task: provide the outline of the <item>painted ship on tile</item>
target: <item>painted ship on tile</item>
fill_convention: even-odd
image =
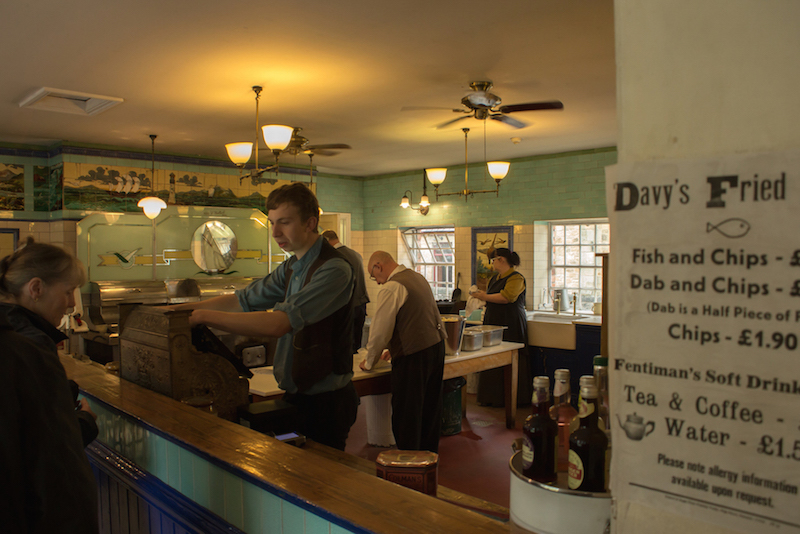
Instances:
[[[161,181],[156,177],[156,187],[152,187],[151,170],[110,166],[94,166],[88,169],[84,165],[80,170],[75,163],[75,172],[68,178],[68,168],[63,182],[64,210],[97,210],[113,212],[139,212],[138,201],[145,196],[156,196],[175,205],[234,207],[265,209],[265,198],[273,188],[289,181],[271,180],[272,183],[239,185],[238,176],[210,173],[171,173]],[[158,188],[158,184],[165,185],[163,189]]]

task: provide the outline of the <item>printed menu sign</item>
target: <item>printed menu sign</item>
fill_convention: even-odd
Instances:
[[[607,168],[606,176],[607,199],[611,230],[610,278],[611,298],[609,365],[612,408],[612,494],[617,503],[617,520],[624,520],[624,502],[634,501],[743,532],[800,532],[800,153],[726,156],[719,159],[630,163]]]

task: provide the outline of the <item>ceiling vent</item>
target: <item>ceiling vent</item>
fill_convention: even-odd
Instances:
[[[19,102],[19,107],[73,114],[86,115],[96,115],[124,101],[120,98],[45,87],[41,87]]]

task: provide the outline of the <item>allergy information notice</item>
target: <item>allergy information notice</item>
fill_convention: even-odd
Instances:
[[[606,169],[607,206],[611,225],[609,348],[612,442],[611,493],[618,505],[628,500],[745,532],[800,532],[800,153],[777,153],[726,156],[715,159],[621,163]]]

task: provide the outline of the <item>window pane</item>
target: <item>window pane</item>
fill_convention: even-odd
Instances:
[[[580,288],[595,288],[595,268],[581,268],[580,271]]]
[[[551,271],[551,288],[555,289],[559,288],[563,288],[565,284],[565,272],[564,268],[552,268]]]
[[[595,225],[581,225],[581,244],[591,244],[595,243]]]
[[[569,289],[578,289],[580,282],[580,268],[565,268],[565,287]]]
[[[580,244],[580,225],[567,225],[565,228],[565,241],[567,245],[574,244]]]
[[[610,225],[606,223],[607,224],[597,224],[597,243],[604,244],[610,244]]]
[[[403,231],[403,238],[416,271],[426,278],[436,299],[441,300],[447,300],[451,297],[454,287],[455,255],[454,244],[454,228],[440,227],[442,228],[413,228]]]
[[[564,246],[553,246],[552,249],[552,264],[561,266],[565,264]]]
[[[581,256],[580,265],[595,265],[595,257],[594,246],[581,246]]]
[[[580,246],[565,246],[566,265],[580,265]]]
[[[601,268],[599,269],[595,269],[595,287],[599,289],[602,289],[602,270]]]
[[[560,225],[553,225],[551,234],[552,244],[557,245],[564,245],[564,226]]]

